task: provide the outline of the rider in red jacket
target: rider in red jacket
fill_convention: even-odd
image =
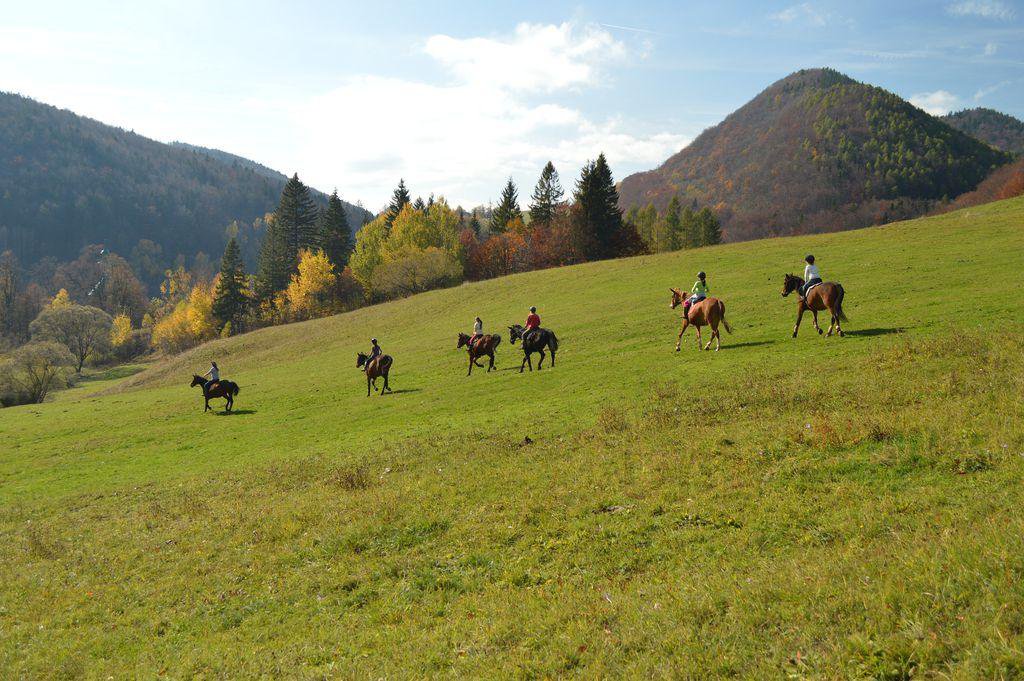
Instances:
[[[527,318],[526,323],[526,332],[531,331],[537,329],[540,325],[541,321],[539,316],[536,312],[536,307],[532,306],[530,308],[530,313]]]

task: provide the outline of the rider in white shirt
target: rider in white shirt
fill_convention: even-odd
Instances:
[[[804,277],[805,282],[803,287],[800,292],[802,298],[805,296],[808,289],[813,285],[823,282],[818,269],[816,265],[814,256],[809,254],[805,258],[806,266],[804,272]]]

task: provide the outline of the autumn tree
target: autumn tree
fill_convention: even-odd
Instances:
[[[66,384],[67,375],[75,365],[75,358],[63,344],[50,340],[32,341],[16,349],[7,361],[0,365],[0,392],[8,391],[17,393],[18,401],[41,403],[53,388]]]
[[[548,226],[554,218],[558,206],[562,201],[564,194],[558,174],[552,162],[548,161],[543,170],[533,193],[530,208],[531,225],[542,226]]]
[[[332,263],[323,251],[300,250],[298,267],[283,295],[289,316],[298,320],[315,318],[331,312],[331,297],[335,282],[335,271]]]
[[[319,227],[324,252],[336,269],[340,272],[347,266],[349,258],[354,247],[354,240],[343,205],[335,189],[329,199],[327,208],[321,213]]]
[[[248,305],[248,298],[246,294],[247,283],[240,251],[236,238],[230,238],[222,258],[220,272],[215,289],[213,305],[213,313],[222,328],[230,324],[233,331],[239,330],[241,322],[245,317]]]
[[[33,339],[55,341],[64,345],[76,358],[76,372],[80,373],[85,361],[90,357],[105,351],[109,346],[112,321],[110,315],[96,307],[76,305],[69,305],[65,307],[44,309],[31,324],[30,328]]]
[[[522,212],[519,206],[517,189],[511,177],[510,177],[503,191],[497,206],[493,209],[490,225],[490,232],[494,234],[499,234],[506,231],[510,222],[516,219],[522,219]]]

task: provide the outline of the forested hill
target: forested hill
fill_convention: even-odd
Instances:
[[[1016,154],[1024,154],[1024,121],[991,109],[978,107],[949,114],[941,119],[951,126],[1000,150]]]
[[[831,69],[802,70],[778,81],[656,169],[628,176],[620,185],[621,207],[653,205],[662,210],[673,195],[714,208],[723,222],[725,239],[732,240],[853,228],[921,214],[942,198],[951,198],[975,188],[996,167],[1009,161],[1010,157],[953,128],[888,91],[858,82]]]
[[[225,246],[225,227],[235,220],[249,222],[275,209],[286,178],[245,159],[218,152],[169,145],[14,94],[0,93],[0,252],[10,248],[25,265],[50,255],[60,260],[73,259],[84,245],[101,243],[119,253],[130,253],[141,239],[156,242],[170,262],[178,254],[190,256],[202,251],[217,259]],[[351,205],[350,224],[357,228],[363,222],[352,218],[363,210]]]

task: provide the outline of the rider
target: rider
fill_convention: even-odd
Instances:
[[[371,349],[368,357],[364,365],[364,372],[367,371],[371,362],[382,354],[382,351],[376,338],[371,338]]]
[[[530,306],[530,313],[527,318],[525,328],[523,335],[525,336],[526,334],[539,328],[541,321],[539,315],[537,314],[535,306]]]
[[[216,362],[211,362],[211,367],[203,376],[204,378],[209,377],[209,380],[206,381],[203,386],[204,392],[208,392],[210,387],[215,383],[219,381],[219,369]]]
[[[684,301],[684,315],[687,316],[692,305],[706,298],[710,290],[706,282],[706,274],[703,270],[697,273],[697,280],[694,284],[691,290],[691,296]]]
[[[472,345],[475,341],[475,340],[483,335],[483,323],[480,317],[478,315],[475,319],[473,327],[473,332],[470,338],[469,344]]]
[[[806,292],[811,286],[822,283],[822,279],[819,272],[818,268],[815,264],[815,257],[809,253],[805,258],[806,266],[804,272],[804,277],[805,282],[800,291],[801,300],[806,296]]]

